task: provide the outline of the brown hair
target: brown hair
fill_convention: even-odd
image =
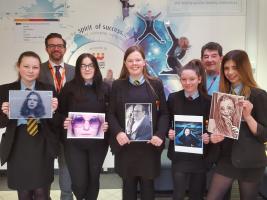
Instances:
[[[242,50],[232,50],[225,55],[222,60],[221,69],[220,83],[219,88],[220,92],[229,93],[230,93],[231,88],[231,84],[229,80],[225,77],[224,72],[224,66],[227,61],[231,60],[236,64],[236,68],[238,72],[240,75],[241,83],[243,84],[243,88],[241,92],[241,95],[248,97],[250,96],[251,88],[256,88],[258,87],[256,81],[255,81],[253,76],[251,64],[249,60],[249,58],[246,52]]]
[[[129,73],[126,67],[125,62],[127,58],[129,55],[130,54],[136,51],[140,53],[143,59],[145,59],[145,55],[144,51],[142,47],[138,45],[134,45],[134,46],[129,47],[125,52],[123,60],[123,64],[120,74],[119,79],[127,79],[129,77]],[[143,73],[144,77],[147,81],[149,79],[153,79],[155,78],[149,75],[147,70],[146,65],[145,65],[143,69]]]

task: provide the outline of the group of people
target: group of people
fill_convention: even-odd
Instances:
[[[173,188],[173,200],[183,200],[188,189],[190,199],[198,200],[202,199],[205,193],[206,171],[215,165],[215,171],[207,195],[208,200],[224,199],[234,180],[239,181],[241,199],[249,200],[256,199],[259,183],[263,175],[266,164],[265,148],[264,144],[267,140],[267,125],[266,108],[267,96],[266,91],[259,89],[253,77],[252,70],[247,53],[241,50],[233,50],[222,56],[222,49],[219,44],[212,42],[205,45],[201,51],[201,60],[193,59],[179,70],[179,76],[183,90],[170,94],[166,102],[163,84],[160,79],[149,75],[147,71],[144,50],[139,46],[131,46],[125,52],[123,59],[123,64],[119,78],[112,83],[112,88],[103,81],[96,57],[89,53],[83,53],[77,59],[75,68],[64,63],[63,58],[66,48],[66,42],[59,33],[51,33],[46,37],[45,46],[50,59],[42,64],[39,56],[31,51],[22,52],[17,62],[19,77],[17,81],[0,86],[0,128],[7,127],[2,137],[0,149],[1,164],[7,163],[8,187],[17,191],[19,200],[50,200],[50,187],[53,180],[54,160],[57,156],[59,160],[59,181],[62,200],[73,199],[72,191],[77,200],[96,200],[98,196],[100,174],[109,144],[115,157],[115,170],[122,179],[122,200],[136,200],[139,189],[142,200],[154,200],[154,179],[160,174],[161,162],[161,153],[164,148],[166,136],[171,140],[175,140],[176,134],[172,126],[174,115],[180,115],[203,116],[203,135],[204,151],[202,155],[174,151],[174,142],[169,142],[168,155],[172,162]],[[239,139],[233,140],[225,137],[218,132],[210,134],[206,129],[211,104],[210,95],[215,91],[237,94],[246,97],[241,103],[243,107],[242,120]],[[46,90],[55,92],[51,103],[53,114],[53,119],[35,119],[37,123],[37,133],[33,135],[29,129],[29,119],[9,119],[8,90]],[[73,121],[68,116],[69,112],[106,113],[106,118],[101,128],[105,133],[104,139],[73,139],[67,138],[66,130]],[[143,119],[146,113],[140,104],[151,104],[152,136],[145,141],[135,142],[127,135],[126,110],[126,104],[135,105],[133,109],[134,117],[138,120],[137,112]],[[138,131],[137,126],[130,131]]]

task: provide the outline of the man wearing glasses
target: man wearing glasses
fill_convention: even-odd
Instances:
[[[54,86],[56,92],[59,94],[64,84],[69,81],[73,79],[75,72],[75,68],[67,63],[64,63],[63,58],[66,51],[66,41],[63,39],[61,34],[57,33],[50,33],[45,40],[46,52],[48,53],[49,59],[46,63],[42,63],[39,78],[40,81],[50,84]],[[71,181],[70,177],[65,161],[63,150],[63,145],[61,144],[60,151],[58,158],[59,170],[59,184],[61,192],[60,200],[73,200],[73,197],[71,187]]]

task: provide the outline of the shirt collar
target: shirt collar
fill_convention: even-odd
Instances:
[[[145,79],[143,75],[138,79],[138,80],[140,84],[140,85],[144,83],[145,81]],[[134,82],[136,79],[133,79],[130,75],[129,77],[129,82],[134,85],[135,85]]]
[[[241,83],[239,84],[233,88],[232,86],[231,88],[231,92],[233,90],[235,94],[240,95],[243,88],[243,84]]]
[[[184,92],[186,98],[189,98],[187,97],[191,96],[193,100],[199,97],[199,93],[198,90],[192,95],[188,95],[190,94],[185,91]]]
[[[36,81],[33,81],[33,83],[30,88],[25,85],[22,80],[20,80],[21,90],[24,90],[29,89],[34,90],[35,88]]]
[[[61,68],[64,68],[64,62],[63,61],[59,64],[57,64],[53,63],[50,59],[49,61],[50,65],[54,68],[56,66],[61,66]]]

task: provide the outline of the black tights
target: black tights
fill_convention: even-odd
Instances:
[[[131,178],[123,179],[123,200],[136,200],[137,198],[137,186],[139,182],[140,188],[141,200],[154,200],[154,183],[153,179],[145,179],[141,177],[133,177]]]
[[[213,176],[210,188],[208,193],[207,200],[222,200],[225,194],[231,186],[234,180],[234,179],[220,175],[220,174],[215,173]],[[257,197],[258,190],[259,184],[258,182],[238,181],[239,186],[240,198],[242,200],[255,200]]]
[[[39,188],[32,190],[19,190],[18,193],[18,199],[21,200],[48,200],[49,198],[49,191],[48,187],[41,187],[43,188]]]

